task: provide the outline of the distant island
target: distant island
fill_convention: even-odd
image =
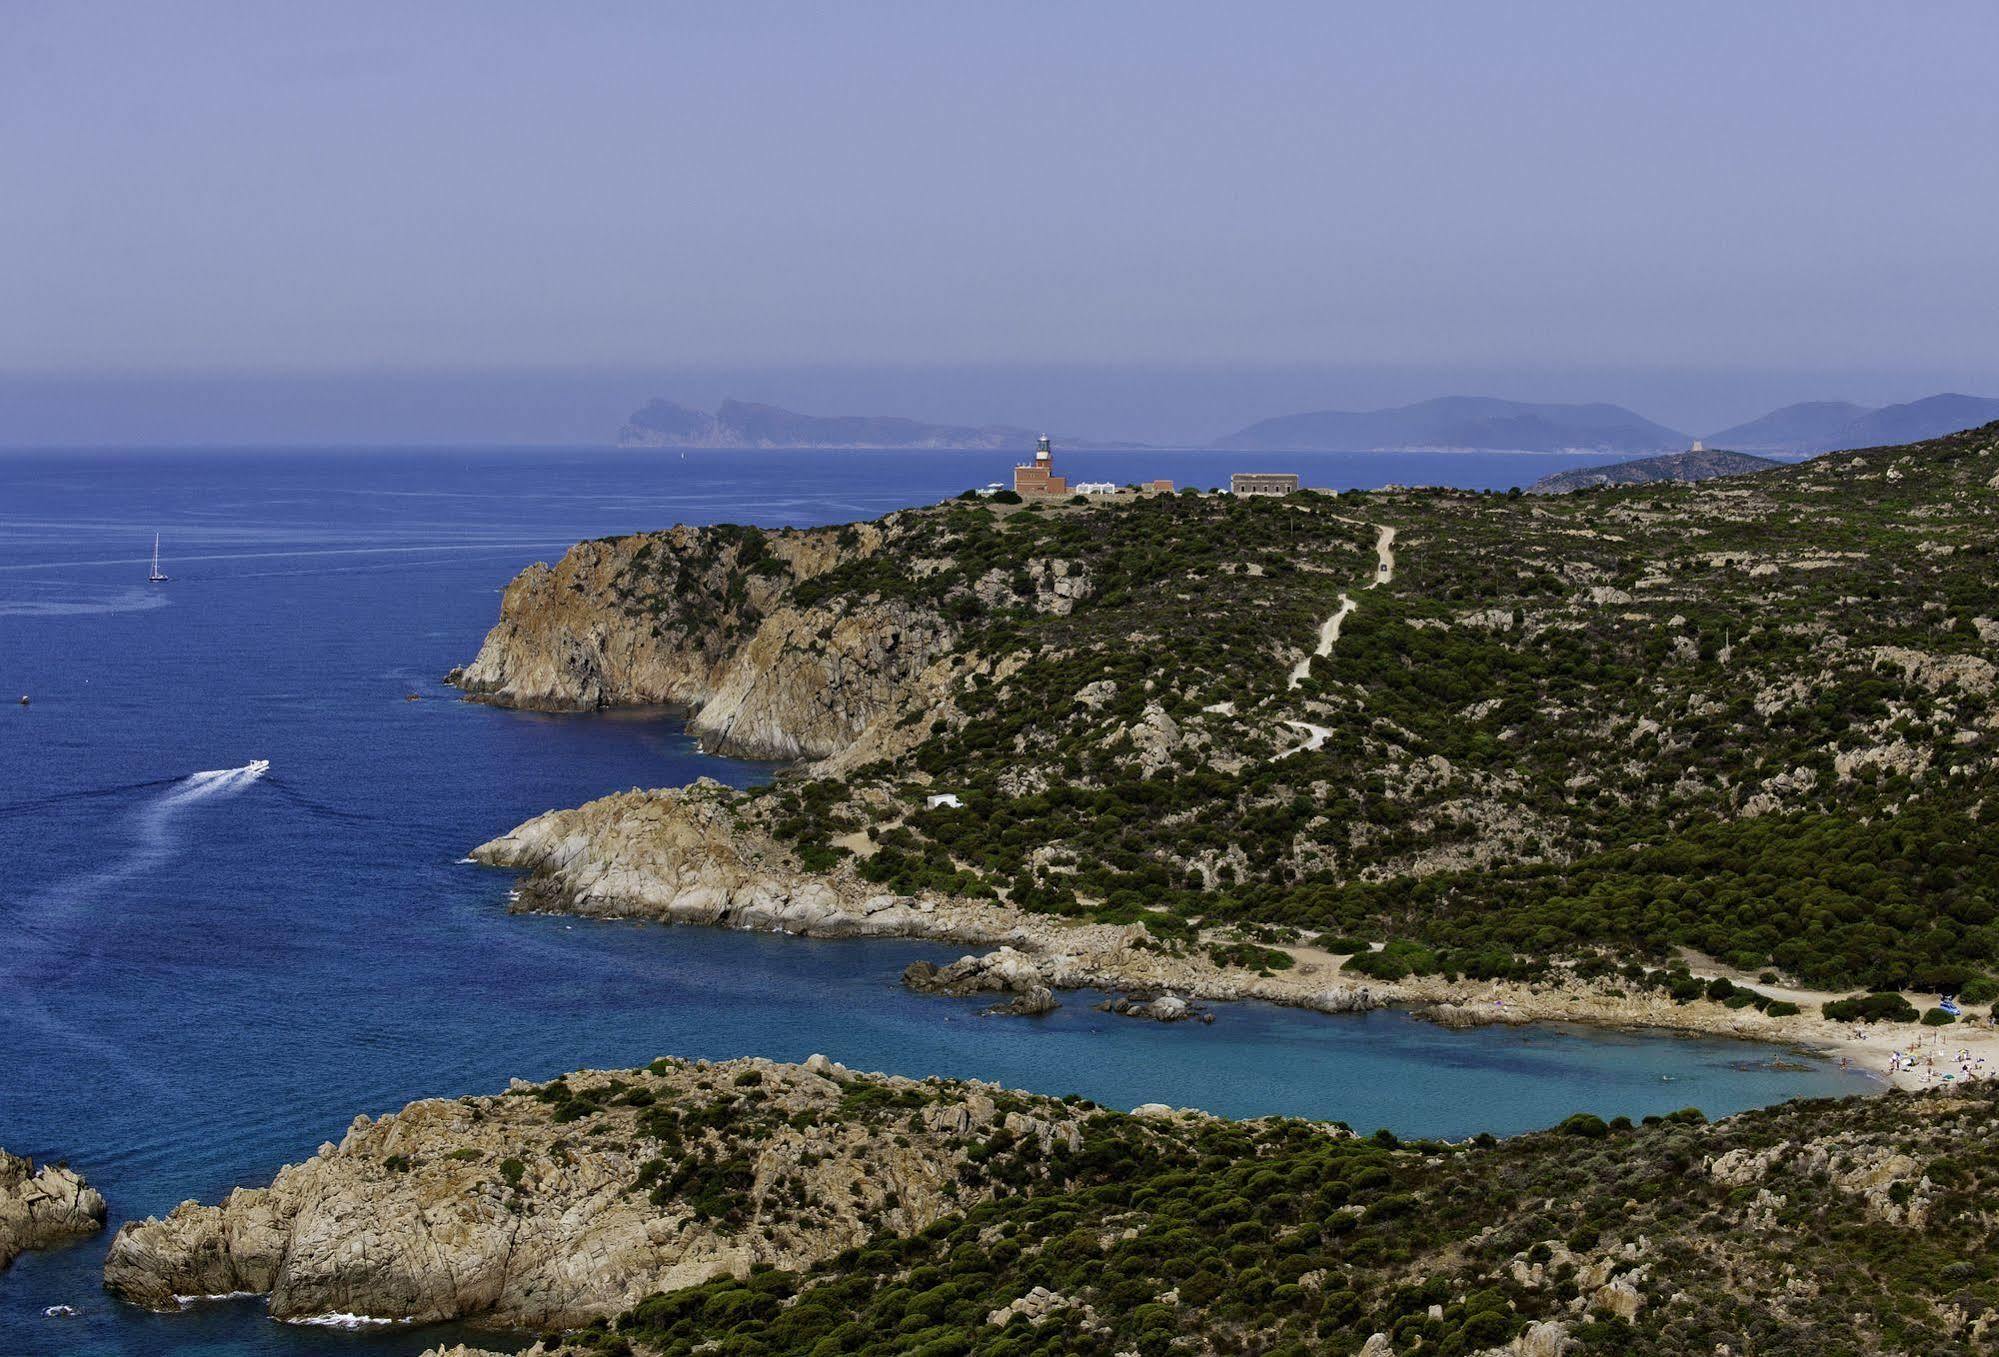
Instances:
[[[1495,450],[1548,452],[1659,453],[1686,448],[1689,437],[1616,405],[1528,403],[1488,397],[1452,396],[1386,409],[1360,412],[1322,411],[1266,419],[1213,442],[1213,448],[1270,451],[1328,449],[1360,451]]]
[[[1711,434],[1707,442],[1735,450],[1810,453],[1878,447],[1930,439],[1999,419],[1999,399],[1946,393],[1907,403],[1871,408],[1844,402],[1808,402],[1787,406],[1754,420]]]
[[[1686,450],[1693,438],[1618,405],[1523,402],[1493,397],[1447,396],[1398,407],[1365,411],[1316,411],[1263,419],[1207,444],[1213,449],[1249,451],[1502,451],[1599,453],[1609,457],[1653,458]],[[944,424],[888,415],[817,415],[764,403],[726,399],[712,412],[658,397],[633,413],[615,435],[618,446],[780,449],[1028,450],[1038,432],[1021,426]],[[1802,455],[1920,441],[1999,419],[1999,399],[1947,393],[1878,409],[1839,400],[1793,404],[1705,437],[1709,447],[1759,455],[1794,453]],[[1061,438],[1072,449],[1122,449],[1148,446],[1133,440],[1093,441]],[[1688,480],[1752,468],[1684,474],[1686,465],[1646,479]]]
[[[971,426],[931,423],[892,415],[807,415],[770,404],[726,400],[712,413],[663,399],[655,399],[633,414],[616,435],[619,446],[773,449],[862,449],[1023,450],[1032,447],[1037,435],[1032,429],[1003,425]],[[1094,443],[1065,439],[1071,447],[1137,447],[1135,443]]]
[[[1688,451],[1599,466],[1573,469],[1545,476],[1529,487],[1529,494],[1560,494],[1601,486],[1645,484],[1659,482],[1692,482],[1753,472],[1784,465],[1781,461],[1727,450],[1713,450],[1697,447]]]

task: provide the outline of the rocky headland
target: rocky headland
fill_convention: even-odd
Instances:
[[[859,1075],[818,1057],[800,1066],[753,1059],[716,1063],[661,1060],[642,1070],[578,1072],[544,1085],[516,1082],[504,1095],[421,1101],[380,1119],[358,1116],[339,1142],[280,1172],[267,1188],[238,1189],[218,1205],[185,1202],[168,1215],[122,1226],[105,1262],[105,1287],[135,1304],[171,1311],[193,1297],[264,1295],[278,1320],[340,1316],[417,1323],[455,1319],[512,1328],[577,1326],[632,1306],[649,1295],[767,1267],[802,1269],[883,1233],[914,1234],[1001,1191],[1026,1185],[1079,1143],[1080,1108],[975,1083]]]
[[[4,1270],[23,1251],[52,1247],[91,1235],[104,1227],[107,1211],[105,1199],[77,1173],[64,1165],[43,1164],[38,1170],[30,1159],[0,1151],[0,1270]]]
[[[816,1058],[807,1064],[659,1062],[646,1071],[584,1072],[496,1097],[418,1103],[376,1123],[361,1117],[340,1144],[215,1208],[194,1205],[120,1231],[105,1278],[115,1292],[165,1308],[198,1287],[269,1293],[272,1314],[461,1320],[542,1330],[535,1354],[662,1357],[721,1350],[752,1357],[873,1349],[999,1352],[1024,1344],[1086,1354],[1322,1351],[1383,1357],[1444,1351],[1470,1357],[1585,1357],[1592,1353],[1837,1352],[1982,1353],[1999,1327],[1999,1303],[1984,1256],[1999,1116],[1992,1087],[1767,1108],[1710,1124],[1692,1109],[1634,1124],[1579,1114],[1542,1133],[1461,1143],[1413,1142],[1287,1119],[1239,1122],[1148,1104],[1128,1114],[981,1085],[856,1074]],[[438,1347],[428,1357],[485,1357],[473,1347]]]
[[[828,936],[903,936],[976,949],[910,982],[1031,1015],[1076,986],[1117,990],[1154,1017],[1193,1003],[1249,998],[1337,1012],[1403,1003],[1448,1026],[1558,1018],[1820,1044],[1887,1065],[1890,1035],[1820,1017],[1820,1005],[1860,990],[1901,991],[1916,1013],[1953,990],[1982,1005],[1999,989],[1994,791],[1999,789],[1999,629],[1980,591],[1995,526],[1999,428],[1690,485],[1619,487],[1579,499],[1420,492],[1257,501],[1194,494],[1010,507],[971,499],[826,530],[687,528],[582,544],[510,585],[492,635],[457,680],[476,699],[525,707],[678,703],[709,749],[795,761],[771,787],[630,791],[538,817],[474,851],[480,861],[524,872],[513,907]]]

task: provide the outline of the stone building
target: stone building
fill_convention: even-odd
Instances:
[[[1300,477],[1295,473],[1234,473],[1231,477],[1230,493],[1240,496],[1285,496],[1296,492],[1300,487]]]

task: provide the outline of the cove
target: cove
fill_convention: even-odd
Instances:
[[[505,914],[509,877],[461,862],[466,849],[541,811],[630,787],[763,780],[772,768],[709,758],[658,712],[576,717],[500,711],[458,701],[437,677],[472,656],[513,573],[583,537],[685,521],[827,522],[869,515],[994,478],[987,464],[938,456],[872,459],[880,489],[856,491],[852,455],[670,457],[576,450],[383,456],[196,454],[10,458],[0,520],[0,674],[36,699],[0,726],[1,1025],[0,1146],[41,1158],[68,1158],[110,1199],[113,1224],[254,1184],[341,1134],[353,1116],[581,1068],[638,1065],[656,1056],[827,1055],[859,1068],[978,1077],[1126,1108],[1153,1100],[1234,1115],[1293,1114],[1430,1136],[1525,1130],[1582,1110],[1637,1116],[1696,1104],[1712,1116],[1788,1097],[1869,1090],[1863,1077],[1744,1044],[1556,1028],[1443,1030],[1391,1012],[1335,1019],[1257,1005],[1221,1006],[1214,1025],[1165,1027],[1094,1012],[1080,992],[1043,1020],[980,1017],[982,1003],[909,994],[896,981],[909,960],[956,955],[937,944],[802,939]],[[280,1327],[250,1301],[155,1317],[114,1303],[97,1289],[106,1235],[54,1254],[24,1256],[0,1281],[0,1351],[117,1354],[414,1353],[443,1335]],[[134,592],[156,528],[174,581],[159,594]],[[268,758],[268,773],[194,780]],[[1530,472],[1507,458],[1479,474],[1517,478]]]

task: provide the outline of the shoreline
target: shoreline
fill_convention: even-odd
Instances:
[[[1021,911],[1003,903],[865,895],[857,882],[773,869],[767,862],[732,883],[713,879],[713,873],[676,870],[633,873],[631,864],[600,860],[562,823],[560,862],[548,860],[520,837],[552,817],[545,816],[472,851],[472,862],[515,870],[519,878],[508,891],[508,912],[712,927],[802,937],[895,939],[968,949],[949,965],[952,993],[990,995],[998,1004],[1037,989],[1177,996],[1203,1005],[1255,1001],[1330,1015],[1393,1008],[1443,1027],[1552,1024],[1754,1042],[1834,1061],[1885,1089],[1915,1090],[1992,1075],[1999,1064],[1999,1031],[1972,1021],[1932,1029],[1913,1024],[1843,1024],[1806,1013],[1776,1019],[1702,998],[1683,1005],[1658,992],[1630,993],[1596,985],[1450,980],[1432,976],[1386,983],[1344,971],[1344,958],[1305,947],[1282,948],[1297,959],[1293,968],[1262,975],[1220,966],[1198,953],[1174,955],[1147,949],[1137,926],[1071,922]],[[1783,988],[1783,994],[1811,1004],[1846,996]],[[1957,1052],[1970,1052],[1971,1071],[1959,1074]],[[1914,1049],[1921,1064],[1896,1059]],[[689,799],[668,793],[676,809]],[[552,813],[557,820],[590,810]]]

